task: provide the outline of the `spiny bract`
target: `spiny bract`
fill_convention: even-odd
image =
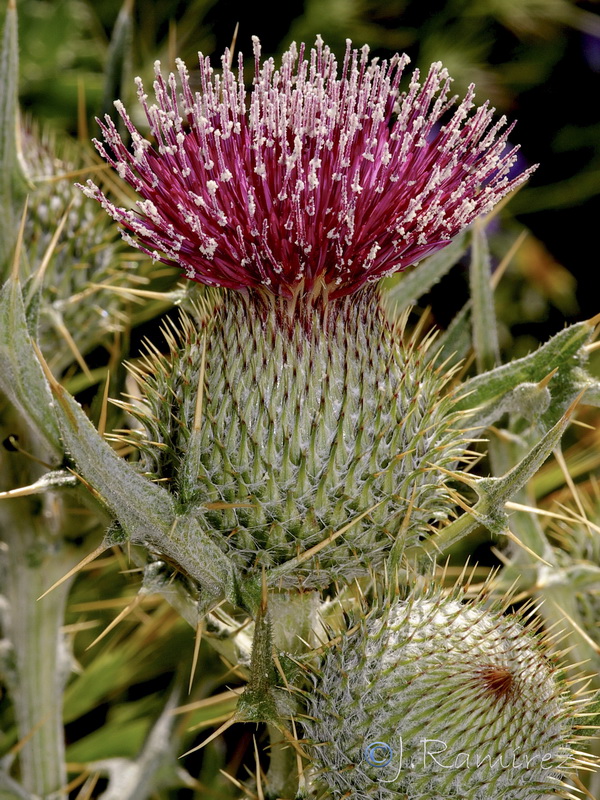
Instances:
[[[532,800],[561,791],[561,778],[574,762],[572,746],[574,715],[567,690],[558,678],[556,666],[546,657],[540,637],[515,616],[507,616],[478,602],[461,603],[457,597],[414,590],[408,599],[387,606],[382,613],[372,615],[327,652],[315,678],[315,692],[309,703],[306,746],[313,757],[313,780],[318,795],[337,800],[341,798],[391,800]]]
[[[277,568],[267,574],[280,585],[323,586],[336,579],[346,580],[379,566],[392,545],[414,544],[452,513],[448,473],[462,456],[468,443],[459,425],[445,371],[427,362],[427,342],[406,341],[384,321],[374,292],[363,293],[328,304],[326,320],[315,310],[285,326],[273,310],[261,313],[236,292],[227,294],[206,312],[210,322],[196,323],[185,317],[180,333],[171,336],[168,356],[149,355],[138,374],[143,380],[143,404],[127,406],[144,426],[132,439],[145,454],[142,469],[171,489],[185,508],[195,507],[204,524],[243,569]],[[309,548],[336,535],[313,559],[302,556]],[[193,430],[200,429],[199,444],[190,445]]]

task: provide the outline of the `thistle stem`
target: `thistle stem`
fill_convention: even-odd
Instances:
[[[318,637],[324,640],[325,636],[319,614],[320,599],[317,591],[301,593],[283,592],[270,594],[268,603],[274,649],[281,655],[297,655],[307,652],[307,647],[315,647],[318,643]],[[287,722],[280,718],[277,728],[272,722],[267,725],[270,742],[270,759],[267,777],[267,796],[292,800],[297,795],[299,778],[296,753],[293,746],[281,730],[285,727],[292,739],[292,732]]]
[[[13,669],[9,681],[21,746],[19,752],[22,787],[43,799],[60,790],[66,783],[65,753],[62,711],[63,690],[68,671],[68,658],[61,633],[69,584],[64,583],[40,601],[36,599],[76,563],[58,540],[54,553],[49,546],[49,539],[42,515],[32,516],[30,504],[8,500],[12,508],[2,508],[6,542],[6,593],[10,611],[7,632],[13,647]]]
[[[297,761],[295,750],[282,732],[282,726],[289,730],[287,723],[281,721],[279,727],[275,727],[271,722],[267,726],[270,743],[269,752],[270,756],[269,767],[267,777],[267,793],[270,798],[284,798],[284,800],[293,800],[297,795],[298,784]]]

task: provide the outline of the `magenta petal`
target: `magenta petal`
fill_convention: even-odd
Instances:
[[[255,75],[252,92],[245,93],[241,55],[238,75],[228,65],[229,53],[223,54],[221,74],[213,71],[207,58],[200,55],[200,93],[191,92],[186,65],[177,61],[178,74],[163,78],[157,61],[154,88],[156,104],[150,106],[139,78],[137,90],[157,146],[152,147],[137,130],[120,103],[116,104],[132,139],[132,151],[127,150],[110,118],[99,126],[112,154],[99,142],[96,149],[140,195],[136,211],[115,207],[90,180],[84,192],[98,200],[123,227],[126,241],[163,262],[180,266],[191,280],[240,290],[256,289],[282,298],[323,289],[331,297],[343,296],[390,272],[402,270],[446,245],[449,240],[528,177],[533,168],[513,175],[517,152],[508,150],[506,120],[493,123],[493,111],[486,104],[473,110],[473,86],[459,105],[449,96],[450,78],[440,63],[433,64],[423,83],[415,70],[405,94],[399,95],[399,85],[408,57],[396,55],[388,61],[369,62],[367,46],[358,51],[348,44],[342,68],[319,37],[310,52],[290,46],[277,70],[272,58],[261,63],[259,39],[254,39]]]

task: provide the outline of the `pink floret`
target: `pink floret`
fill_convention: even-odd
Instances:
[[[489,104],[474,108],[472,85],[461,103],[449,96],[450,78],[440,63],[433,64],[423,83],[416,69],[404,94],[398,88],[409,57],[396,55],[388,61],[369,60],[368,46],[356,51],[349,41],[342,67],[319,37],[309,53],[293,44],[283,56],[279,70],[271,58],[261,63],[260,42],[254,39],[255,75],[251,92],[245,92],[241,54],[237,74],[229,67],[229,52],[224,53],[221,73],[214,73],[208,59],[200,55],[201,91],[193,94],[185,64],[177,62],[178,75],[163,76],[156,62],[155,105],[149,105],[140,78],[137,90],[156,144],[152,147],[135,128],[121,103],[116,105],[132,138],[129,151],[108,116],[100,125],[107,148],[96,140],[97,150],[139,194],[136,211],[116,207],[91,180],[85,188],[122,226],[125,240],[158,260],[180,266],[190,280],[241,290],[259,290],[283,299],[318,292],[331,299],[353,293],[366,283],[408,267],[441,248],[479,215],[489,212],[502,197],[526,180],[533,168],[508,179],[518,150],[506,143],[512,129],[503,118],[494,123]]]

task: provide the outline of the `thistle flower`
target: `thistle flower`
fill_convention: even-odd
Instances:
[[[397,54],[388,61],[369,60],[369,47],[354,51],[349,40],[340,75],[335,56],[319,37],[306,58],[304,45],[290,47],[277,70],[272,59],[260,62],[260,42],[254,37],[255,75],[249,98],[244,87],[242,55],[237,78],[229,65],[230,52],[223,54],[221,75],[215,75],[208,59],[200,55],[201,93],[192,93],[187,67],[178,59],[179,97],[174,73],[165,80],[156,61],[155,105],[150,106],[140,78],[137,91],[157,147],[152,147],[136,129],[120,101],[116,105],[132,137],[133,151],[129,153],[110,118],[100,124],[108,149],[96,140],[97,150],[140,195],[136,211],[117,207],[89,180],[86,190],[123,226],[125,240],[157,259],[183,268],[187,277],[205,284],[255,292],[288,300],[324,294],[329,300],[349,295],[371,281],[405,268],[448,244],[451,238],[527,178],[531,170],[507,179],[518,149],[506,147],[511,128],[504,118],[492,124],[493,110],[485,104],[472,113],[474,86],[450,115],[457,98],[449,98],[450,78],[440,63],[433,64],[423,84],[416,69],[404,94],[398,88],[409,57]]]
[[[456,798],[463,800],[535,800],[547,794],[554,796],[565,786],[561,779],[575,766],[573,701],[535,626],[478,600],[462,603],[456,590],[450,597],[437,590],[425,594],[414,588],[408,598],[371,615],[328,651],[314,680],[316,692],[309,702],[309,719],[305,724],[309,751],[313,757],[313,778],[317,793],[331,798],[437,800]]]
[[[137,89],[157,147],[143,139],[121,104],[117,104],[134,146],[129,153],[110,118],[101,124],[106,145],[96,142],[99,151],[140,196],[136,211],[116,207],[91,181],[84,190],[122,224],[126,240],[160,260],[181,266],[189,279],[224,289],[196,321],[186,319],[177,334],[168,333],[169,356],[150,355],[141,369],[142,403],[128,406],[143,428],[131,436],[143,453],[142,470],[174,493],[180,506],[191,510],[242,570],[270,569],[268,580],[282,587],[318,588],[378,568],[393,545],[416,544],[450,517],[455,506],[448,483],[466,448],[444,371],[427,366],[426,345],[400,341],[401,327],[386,323],[373,282],[434,252],[528,176],[507,177],[517,152],[508,148],[504,119],[492,125],[492,110],[484,105],[471,115],[473,87],[452,114],[448,75],[440,64],[433,65],[422,86],[416,71],[404,96],[398,89],[408,58],[396,55],[388,62],[368,61],[368,47],[356,52],[349,42],[340,75],[334,56],[319,38],[309,55],[292,45],[277,71],[271,59],[261,64],[259,41],[255,39],[255,79],[249,98],[244,87],[241,56],[237,78],[225,52],[221,75],[214,75],[207,58],[200,57],[201,92],[193,95],[186,67],[178,61],[180,95],[174,74],[165,80],[156,64],[156,105],[150,106],[140,80]]]

